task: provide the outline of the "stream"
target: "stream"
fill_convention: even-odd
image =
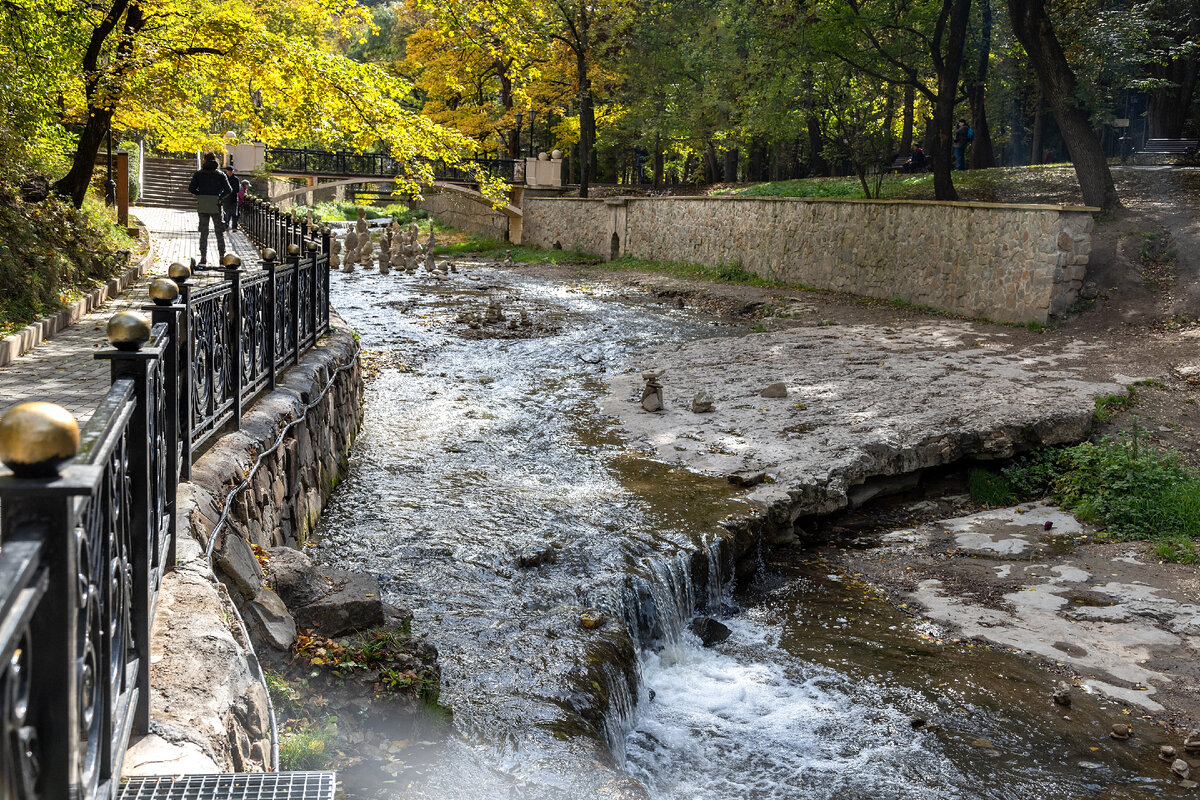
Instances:
[[[726,481],[692,474],[647,457],[648,444],[626,441],[597,410],[607,371],[651,368],[635,358],[648,345],[739,333],[732,327],[600,284],[564,284],[467,262],[462,272],[440,282],[427,275],[334,274],[331,295],[338,312],[359,335],[372,376],[366,386],[366,418],[346,477],[321,518],[311,553],[318,562],[373,573],[391,603],[413,610],[413,628],[438,646],[444,678],[440,703],[453,713],[447,734],[398,746],[394,755],[339,774],[350,797],[440,800],[572,798],[1136,798],[1184,795],[1155,776],[1157,740],[1113,741],[1105,737],[1115,711],[1094,697],[1081,697],[1067,715],[1048,701],[1054,677],[1009,654],[936,643],[937,632],[793,548],[761,554],[762,568],[741,587],[731,580],[722,519],[752,513]],[[470,328],[457,319],[496,300],[510,320],[525,310],[530,326]],[[719,617],[732,631],[724,643],[705,649],[687,626],[697,613]]]

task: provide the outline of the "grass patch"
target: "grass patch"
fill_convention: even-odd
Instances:
[[[636,270],[671,274],[685,279],[769,287],[784,286],[779,282],[764,278],[733,264],[726,264],[713,267],[690,263],[641,259],[627,256],[606,263],[592,256],[569,250],[546,250],[517,246],[492,238],[469,236],[462,241],[435,247],[435,253],[440,256],[470,255],[499,260],[510,254],[513,262],[532,263],[566,263],[587,265],[602,269],[614,271]]]
[[[962,200],[984,202],[1051,203],[1077,201],[1078,188],[1072,169],[1063,165],[1036,165],[953,172],[953,180]],[[861,185],[856,177],[825,178],[821,177],[763,183],[741,188],[720,190],[721,194],[748,197],[780,197],[850,199],[860,199],[864,197]],[[934,194],[932,173],[907,174],[895,173],[882,176],[879,198],[901,200],[933,200]]]
[[[1126,394],[1112,394],[1096,398],[1095,403],[1094,419],[1098,422],[1109,422],[1116,413],[1126,411],[1133,406],[1135,398],[1135,392],[1131,391]]]
[[[987,507],[996,507],[1012,505],[1017,500],[1016,495],[1012,486],[1005,476],[984,469],[976,469],[969,472],[968,477],[968,490],[973,501]]]
[[[735,264],[724,264],[716,266],[707,266],[693,263],[653,260],[646,260],[627,256],[599,265],[603,268],[611,270],[635,270],[670,274],[684,279],[767,287],[781,287],[785,284],[752,273]]]
[[[562,250],[542,250],[534,248],[515,246],[497,239],[470,235],[461,241],[435,247],[435,254],[448,256],[463,255],[473,255],[502,261],[510,253],[513,261],[525,263],[579,263],[590,264],[599,262],[596,258],[572,251]]]
[[[331,745],[336,736],[336,722],[328,721],[318,726],[288,729],[282,732],[279,738],[279,747],[280,767],[284,770],[318,770],[325,767],[331,754]]]
[[[1200,537],[1200,473],[1183,463],[1178,453],[1146,445],[1141,430],[1136,425],[1131,431],[1066,448],[1042,450],[1020,458],[997,474],[983,470],[972,471],[967,479],[972,498],[986,505],[1008,505],[1014,502],[1046,497],[1081,520],[1101,527],[1109,537],[1124,540],[1147,540],[1154,543],[1154,554],[1166,561],[1200,563],[1197,541]]]

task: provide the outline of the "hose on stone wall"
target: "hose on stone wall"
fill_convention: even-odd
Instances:
[[[275,442],[259,454],[243,481],[228,492],[223,500],[223,509],[212,529],[205,551],[206,562],[213,581],[219,583],[212,566],[213,548],[218,535],[226,522],[236,496],[248,487],[265,457],[275,452],[281,445],[291,429],[307,419],[308,412],[322,402],[338,376],[354,366],[360,349],[356,340],[350,360],[333,371],[317,399],[303,407],[299,416],[280,429]],[[279,771],[279,739],[274,707],[262,668],[250,638],[248,630],[236,603],[231,600],[233,614],[247,647],[253,656],[252,663],[256,678],[266,693],[270,726],[271,750],[271,771]]]

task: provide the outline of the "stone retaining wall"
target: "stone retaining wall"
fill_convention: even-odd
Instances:
[[[151,734],[132,744],[126,758],[125,775],[262,771],[270,766],[270,722],[265,688],[259,680],[254,652],[229,607],[236,600],[252,636],[258,641],[283,604],[270,588],[260,587],[253,597],[246,597],[243,583],[229,578],[241,567],[262,573],[249,546],[300,545],[316,523],[328,497],[346,470],[350,450],[362,420],[362,374],[352,333],[338,317],[331,318],[335,330],[307,354],[243,417],[241,430],[224,436],[192,466],[192,481],[180,485],[177,495],[178,552],[176,569],[165,576],[152,632]],[[238,495],[214,548],[213,560],[222,583],[216,581],[205,557],[205,548],[232,488],[241,483],[257,457],[273,445],[284,425],[300,416],[316,400],[303,422],[290,429],[277,449],[264,457],[249,486]]]
[[[488,203],[475,200],[463,194],[450,191],[443,191],[433,187],[423,189],[423,199],[405,201],[410,208],[420,208],[428,212],[429,216],[454,228],[503,241],[509,240],[509,219],[504,213],[491,207]]]
[[[1045,322],[1052,315],[1061,314],[1076,301],[1086,275],[1094,209],[1083,207],[913,201],[837,200],[784,198],[703,197],[693,198],[527,199],[524,205],[524,243],[540,247],[575,250],[606,259],[627,255],[647,259],[717,265],[734,264],[756,274],[781,282],[925,305],[954,313],[1009,322]]]

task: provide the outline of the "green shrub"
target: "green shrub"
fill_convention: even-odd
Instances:
[[[1102,527],[1113,538],[1155,541],[1155,552],[1164,559],[1194,563],[1200,560],[1195,541],[1200,538],[1200,473],[1181,462],[1179,454],[1146,445],[1136,424],[1132,431],[1067,448],[1040,451],[1020,458],[1001,472],[1017,499],[1026,500],[1046,496],[1081,520]]]
[[[19,188],[19,179],[11,173],[0,173],[0,337],[56,310],[115,276],[128,265],[133,242],[114,222],[111,210],[105,208],[99,199],[89,196],[81,210],[53,195],[40,202],[26,203]]]

